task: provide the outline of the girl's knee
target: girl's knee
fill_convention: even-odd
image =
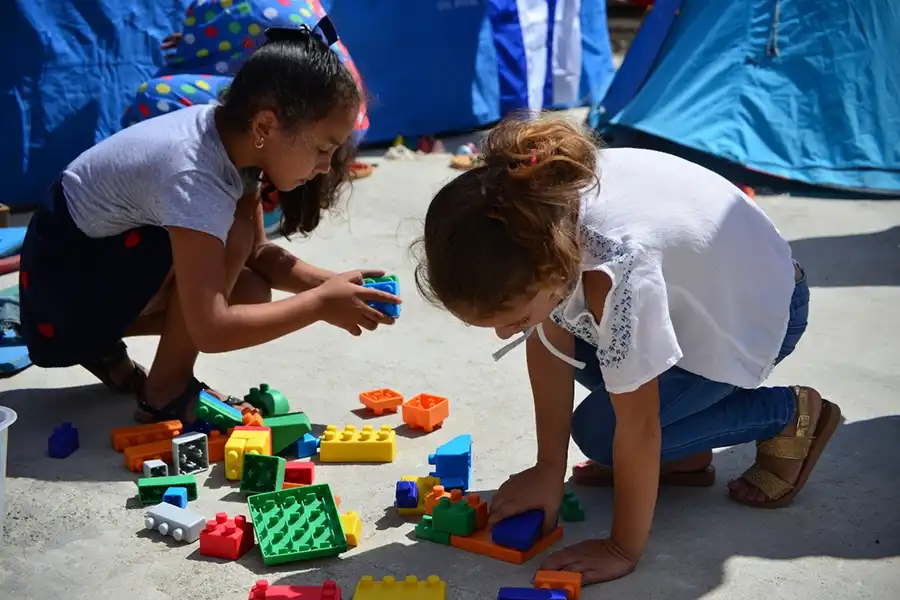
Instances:
[[[583,454],[590,459],[602,464],[612,464],[612,447],[615,428],[615,415],[607,399],[608,411],[602,404],[603,398],[592,398],[593,394],[581,403],[574,412],[572,418],[572,438]]]

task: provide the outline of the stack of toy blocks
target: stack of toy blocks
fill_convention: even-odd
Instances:
[[[400,294],[398,278],[394,275],[386,275],[378,278],[366,278],[364,281],[364,286],[386,292],[396,296]],[[377,302],[372,302],[368,304],[383,313],[395,319],[400,316],[400,305],[396,304]]]
[[[446,584],[437,576],[432,575],[423,580],[419,580],[414,576],[409,576],[402,580],[397,580],[393,577],[386,577],[379,581],[375,581],[373,577],[367,576],[362,577],[357,586],[354,595],[354,600],[446,600]]]
[[[172,476],[145,478],[139,479],[137,483],[138,491],[138,499],[144,505],[161,503],[165,494],[169,488],[184,488],[189,501],[196,500],[198,487],[194,475],[174,475]]]
[[[262,413],[263,417],[272,417],[286,414],[290,411],[288,399],[279,391],[270,387],[267,383],[262,383],[257,387],[251,388],[248,394],[244,396],[244,401],[257,409]]]
[[[251,518],[257,535],[264,563],[268,565],[336,555],[346,551],[348,546],[334,497],[327,483],[253,495],[247,500]]]
[[[244,454],[272,455],[271,436],[271,431],[268,427],[235,426],[225,445],[225,475],[226,479],[237,481],[241,479]]]
[[[156,423],[115,429],[111,433],[111,441],[114,449],[118,452],[123,452],[125,467],[134,472],[142,472],[144,461],[157,460],[167,463],[172,461],[172,439],[182,433],[182,422],[175,420]]]
[[[327,580],[320,586],[270,585],[267,580],[260,580],[251,588],[248,600],[342,600],[341,588],[332,580]]]
[[[465,492],[470,485],[472,466],[472,436],[468,433],[457,437],[438,447],[435,453],[428,456],[428,463],[436,468],[430,475],[439,478],[445,489],[460,489]]]
[[[436,486],[440,486],[440,479],[432,476],[419,477],[415,476],[403,476],[397,484],[395,497],[398,514],[402,516],[417,516],[426,514],[426,501],[428,496]]]
[[[266,427],[270,428],[272,437],[272,453],[276,455],[311,432],[311,423],[308,417],[302,412],[296,412],[264,417],[262,424]]]
[[[396,454],[396,434],[390,426],[384,424],[377,431],[370,425],[366,425],[359,431],[352,425],[345,427],[343,431],[339,431],[335,425],[328,425],[322,437],[319,449],[319,461],[324,462],[392,462]]]
[[[428,433],[441,426],[444,420],[449,417],[449,402],[447,398],[422,393],[415,396],[402,404],[402,416],[404,423],[412,429],[421,429]]]
[[[229,519],[227,513],[221,512],[216,514],[215,520],[208,521],[199,536],[200,544],[200,554],[211,557],[220,558],[227,560],[237,560],[252,548],[254,544],[254,534],[252,524],[242,515],[236,515],[233,519]]]

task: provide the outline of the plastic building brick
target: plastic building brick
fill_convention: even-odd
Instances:
[[[169,487],[164,491],[161,502],[171,504],[180,508],[186,508],[188,503],[188,496],[187,489],[183,487]]]
[[[430,434],[435,428],[440,427],[445,419],[449,417],[449,402],[447,398],[422,393],[415,396],[402,404],[402,417],[405,424],[413,429],[421,429]]]
[[[145,525],[147,530],[157,530],[163,535],[171,535],[176,541],[190,543],[197,541],[204,526],[205,519],[185,509],[165,503],[161,503],[149,509],[145,516]]]
[[[215,520],[207,521],[199,537],[200,545],[199,551],[201,555],[229,560],[237,560],[252,548],[254,544],[254,534],[252,524],[242,515],[236,515],[233,519],[229,519],[227,513],[221,512],[216,514]]]
[[[195,419],[192,423],[184,427],[183,433],[203,433],[209,435],[214,431],[218,431],[215,427],[199,419]]]
[[[206,391],[201,391],[198,396],[195,408],[195,414],[197,418],[208,423],[221,430],[236,426],[242,425],[243,421],[243,417],[240,411],[216,398]]]
[[[141,472],[145,461],[156,459],[167,463],[172,461],[172,447],[170,438],[160,440],[141,445],[127,447],[124,451],[124,463],[126,468],[133,472]]]
[[[264,426],[264,419],[261,413],[258,409],[251,407],[247,407],[242,410],[242,424],[245,426]]]
[[[566,600],[566,590],[504,587],[498,591],[497,600]]]
[[[487,526],[489,515],[489,511],[487,502],[482,500],[478,494],[473,494],[463,495],[461,491],[457,489],[447,493],[442,486],[438,485],[433,487],[432,491],[426,499],[426,511],[428,515],[432,515],[435,508],[443,498],[449,498],[452,503],[462,502],[469,505],[475,514],[475,529],[478,530]]]
[[[287,398],[279,391],[270,387],[267,383],[262,383],[257,387],[251,388],[248,394],[244,396],[244,401],[260,410],[264,418],[266,418],[289,413],[290,407]]]
[[[307,458],[316,455],[319,449],[320,439],[308,433],[303,435],[301,439],[296,442],[296,454],[298,458]]]
[[[225,446],[228,440],[228,436],[216,430],[208,432],[208,456],[210,464],[223,461],[225,454]]]
[[[332,580],[327,580],[320,586],[270,585],[267,580],[260,580],[251,588],[248,600],[342,600],[341,588]]]
[[[411,481],[416,483],[417,489],[418,505],[414,508],[397,508],[398,514],[402,516],[414,516],[426,514],[426,503],[428,495],[436,485],[440,485],[440,479],[435,477],[427,476],[423,477],[411,476],[402,476],[401,481]],[[437,500],[434,503],[436,506]]]
[[[349,547],[357,547],[362,536],[362,522],[358,514],[354,511],[350,511],[340,515],[340,521]]]
[[[285,414],[264,418],[263,425],[271,429],[272,441],[272,454],[277,454],[302,438],[305,434],[310,433],[312,427],[309,419],[305,413],[301,412]]]
[[[244,454],[252,454],[271,455],[271,438],[270,429],[263,427],[252,427],[240,426],[234,428],[225,445],[225,477],[230,480],[237,481],[241,480]]]
[[[359,394],[360,402],[370,411],[379,416],[385,413],[396,413],[403,402],[403,396],[397,392],[387,388],[364,392]]]
[[[48,439],[48,455],[53,458],[65,459],[79,448],[79,437],[78,430],[69,422],[65,422],[55,428]]]
[[[428,464],[435,466],[435,471],[429,474],[440,478],[445,489],[460,489],[465,492],[470,485],[472,464],[472,437],[469,433],[456,437],[442,445],[432,454],[428,458]]]
[[[393,577],[385,577],[380,581],[376,581],[370,576],[363,576],[355,589],[354,600],[446,600],[446,584],[438,576],[432,575],[421,581],[414,576],[409,576],[402,580],[397,580]]]
[[[482,529],[467,537],[451,535],[450,542],[452,546],[464,550],[514,564],[522,564],[546,550],[563,535],[563,526],[558,526],[555,530],[540,539],[529,551],[525,552],[496,545],[492,541],[492,536],[489,528]]]
[[[492,541],[498,545],[526,552],[532,548],[536,542],[540,539],[544,520],[544,512],[540,510],[530,510],[507,518],[496,523],[492,530]]]
[[[415,530],[415,534],[418,539],[423,539],[446,545],[450,545],[450,534],[441,532],[435,530],[433,524],[433,517],[430,515],[423,515],[422,519],[416,525]]]
[[[315,473],[315,465],[313,462],[296,460],[298,461],[291,461],[286,464],[284,481],[305,485],[310,485],[314,483]]]
[[[432,489],[426,496],[425,513],[429,515],[433,515],[433,510],[438,504],[441,499],[445,497],[449,498],[451,494],[445,490],[445,488],[441,485],[435,485]]]
[[[370,288],[385,292],[399,297],[399,283],[394,276],[386,276],[375,279],[368,279],[364,280],[364,286]],[[377,310],[393,318],[399,318],[400,314],[400,305],[386,302],[369,302],[368,304]]]
[[[579,600],[582,581],[582,574],[577,572],[559,571],[538,570],[535,575],[534,584],[535,588],[548,589],[557,589],[565,591],[567,600]]]
[[[465,502],[458,501],[454,502],[451,498],[440,498],[438,505],[434,507],[432,514],[432,521],[433,527],[436,531],[453,535],[468,536],[476,531],[475,510]]]
[[[174,476],[147,478],[142,478],[137,481],[138,491],[138,497],[141,503],[145,505],[150,504],[157,504],[163,502],[163,496],[167,489],[174,487],[182,487],[186,489],[188,500],[192,501],[197,499],[197,484],[193,475],[175,475]]]
[[[397,482],[396,486],[395,495],[396,506],[399,508],[416,508],[418,505],[418,487],[415,481],[402,480]]]
[[[176,420],[171,420],[156,423],[113,429],[111,433],[111,442],[114,449],[118,452],[123,452],[126,448],[163,440],[168,440],[182,433],[183,429],[181,421]]]
[[[570,522],[585,521],[585,512],[576,495],[570,491],[566,491],[561,502],[559,513],[563,521]]]
[[[348,425],[341,432],[333,425],[328,425],[322,437],[319,450],[319,461],[324,462],[392,462],[396,454],[396,434],[390,426],[384,424],[377,431],[370,425],[365,425],[359,432],[354,426]]]
[[[245,453],[243,459],[240,491],[247,494],[254,494],[277,491],[281,490],[285,477],[285,468],[286,462],[284,458],[273,456]]]
[[[174,474],[193,474],[203,472],[209,469],[208,437],[205,433],[194,432],[179,435],[172,439],[172,461]]]
[[[143,474],[145,478],[160,477],[164,477],[168,476],[168,466],[164,461],[153,459],[144,462],[142,466],[143,470]]]
[[[249,496],[247,501],[265,565],[270,565],[336,555],[346,551],[348,546],[334,497],[327,483]]]

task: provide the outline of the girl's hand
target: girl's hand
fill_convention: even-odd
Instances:
[[[372,331],[380,324],[394,324],[394,319],[367,304],[369,302],[378,302],[396,304],[401,302],[400,298],[384,291],[363,287],[363,278],[373,272],[352,271],[332,277],[310,292],[317,296],[320,306],[320,319],[345,330],[355,336],[360,336],[363,328]]]
[[[629,574],[635,569],[638,559],[629,557],[611,538],[583,541],[551,554],[539,567],[546,570],[578,572],[582,574],[582,581],[584,585],[617,579]]]
[[[558,466],[539,464],[510,477],[493,496],[491,500],[489,524],[492,525],[503,519],[531,510],[539,509],[544,511],[544,533],[550,532],[556,525],[558,512],[564,492],[565,465]]]

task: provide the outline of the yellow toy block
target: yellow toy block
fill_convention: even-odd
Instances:
[[[402,476],[401,481],[415,481],[418,493],[418,503],[416,508],[397,508],[398,514],[402,516],[417,516],[426,514],[426,497],[432,490],[435,485],[440,485],[440,478],[431,476]]]
[[[360,432],[352,425],[346,426],[343,431],[339,431],[335,425],[328,425],[320,441],[319,456],[319,462],[393,462],[396,454],[396,434],[390,426],[384,424],[377,431],[370,425],[365,425]]]
[[[446,584],[438,576],[432,575],[422,582],[414,576],[409,576],[399,582],[393,577],[386,577],[380,581],[374,581],[371,576],[363,576],[355,589],[354,600],[446,600]]]
[[[225,446],[225,476],[227,480],[240,481],[242,474],[243,454],[250,454],[271,455],[271,431],[263,428],[252,429],[235,427]]]
[[[356,547],[359,543],[362,533],[362,524],[358,514],[354,511],[348,511],[348,512],[340,515],[340,519],[345,535],[347,542],[350,547]]]

